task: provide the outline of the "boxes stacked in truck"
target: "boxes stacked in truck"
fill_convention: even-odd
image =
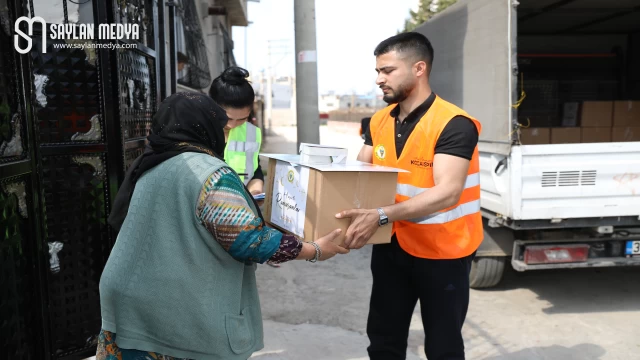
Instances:
[[[574,102],[563,103],[562,127],[536,127],[537,123],[532,123],[530,127],[520,129],[520,142],[524,145],[547,144],[594,143],[611,142],[621,142],[640,141],[640,101],[584,101],[578,105]]]
[[[606,142],[611,142],[611,129],[613,121],[613,102],[609,101],[587,101],[582,103],[580,122],[581,130],[581,142],[585,143]]]
[[[555,127],[551,129],[550,140],[550,144],[581,143],[581,131],[579,126],[578,128],[579,118],[579,112],[580,104],[577,102],[568,102],[563,104],[563,110],[561,127]]]
[[[596,102],[584,102],[582,105],[581,117],[582,139],[582,143],[597,142],[619,142],[640,141],[640,101],[600,101]]]
[[[577,143],[581,143],[581,129],[578,127],[562,127],[558,128],[551,128],[551,144],[558,144]]]
[[[581,130],[581,143],[594,143],[611,142],[611,127],[582,127]]]
[[[640,101],[615,101],[613,108],[613,123],[612,140],[615,142],[640,141]]]
[[[524,128],[520,129],[520,140],[521,144],[525,145],[550,144],[550,128],[543,128],[531,127],[529,128]]]
[[[580,120],[580,126],[584,128],[605,127],[612,127],[613,106],[613,102],[609,101],[584,101],[582,105]]]

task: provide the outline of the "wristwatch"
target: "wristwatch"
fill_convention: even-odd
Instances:
[[[388,218],[382,209],[383,208],[378,208],[377,210],[379,214],[379,220],[378,222],[379,226],[383,226],[387,224],[388,224]]]

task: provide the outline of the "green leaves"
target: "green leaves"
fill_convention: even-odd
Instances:
[[[405,20],[404,30],[398,32],[409,32],[414,30],[421,25],[426,22],[438,13],[444,10],[458,1],[456,0],[419,0],[419,5],[417,11],[410,10],[410,17]]]

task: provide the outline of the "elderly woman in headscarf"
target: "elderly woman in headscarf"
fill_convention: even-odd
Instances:
[[[349,251],[331,242],[338,235],[339,229],[311,243],[303,242],[266,226],[259,209],[237,174],[221,160],[225,147],[224,128],[227,122],[226,112],[205,94],[177,93],[163,101],[154,117],[147,150],[130,167],[115,202],[109,222],[119,233],[101,278],[100,289],[102,328],[99,338],[97,360],[162,359],[247,359],[255,351],[263,348],[263,328],[255,275],[256,264],[271,261],[277,263],[297,259],[324,260]]]

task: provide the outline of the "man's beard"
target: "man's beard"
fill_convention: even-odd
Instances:
[[[390,88],[393,92],[393,94],[385,94],[382,100],[389,104],[399,103],[407,99],[407,98],[414,88],[413,84],[400,84],[397,91]]]

